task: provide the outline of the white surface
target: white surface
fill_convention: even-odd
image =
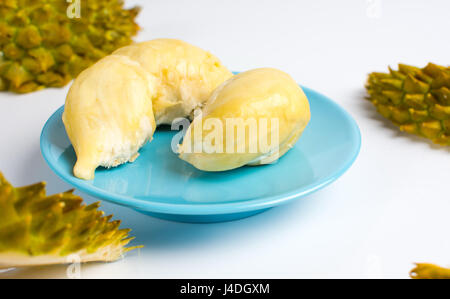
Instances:
[[[450,6],[448,1],[376,1],[351,0],[343,1],[254,0],[230,1],[193,0],[189,1],[127,1],[144,7],[138,21],[143,28],[138,37],[139,41],[161,37],[180,38],[211,51],[233,70],[246,70],[258,67],[277,67],[291,74],[300,83],[326,94],[347,109],[356,119],[362,131],[363,145],[360,157],[348,173],[333,185],[303,200],[242,221],[207,225],[181,224],[157,220],[105,202],[102,209],[123,220],[123,227],[133,228],[138,243],[146,246],[118,263],[81,266],[81,276],[87,278],[117,277],[168,278],[340,278],[384,277],[406,278],[414,262],[432,262],[450,265],[450,201],[448,188],[450,153],[448,149],[436,147],[421,139],[400,133],[375,113],[373,108],[363,99],[366,74],[372,71],[386,71],[387,66],[402,62],[422,66],[431,61],[442,64],[449,64],[448,14]],[[71,188],[51,172],[40,155],[39,136],[45,121],[63,102],[68,88],[47,90],[23,96],[0,93],[0,168],[15,185],[23,185],[46,179],[51,194]],[[66,277],[66,267],[13,270],[0,277]],[[95,199],[83,195],[90,203]]]

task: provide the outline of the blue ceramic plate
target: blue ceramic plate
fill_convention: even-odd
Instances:
[[[188,222],[216,222],[234,220],[250,216],[274,207],[308,195],[328,185],[340,177],[352,165],[359,153],[361,140],[359,128],[351,116],[333,101],[312,90],[303,88],[311,104],[312,119],[300,140],[292,149],[275,164],[255,167],[247,167],[220,173],[211,173],[200,171],[180,159],[170,150],[171,139],[176,133],[166,128],[158,129],[152,142],[141,149],[139,158],[134,162],[111,169],[97,169],[94,181],[83,181],[73,176],[72,169],[76,160],[76,156],[67,136],[61,119],[63,107],[54,113],[44,127],[41,137],[41,150],[45,159],[53,171],[65,181],[82,191],[95,197],[128,207],[152,216],[170,220]]]

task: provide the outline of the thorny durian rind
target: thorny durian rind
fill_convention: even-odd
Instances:
[[[420,264],[416,264],[416,266],[410,273],[411,278],[416,279],[450,279],[450,269],[444,268],[432,264],[422,263],[418,263]]]
[[[20,93],[26,93],[42,89],[46,87],[61,87],[66,85],[82,71],[101,58],[132,42],[132,38],[137,32],[140,27],[134,22],[140,8],[124,9],[124,1],[116,0],[80,1],[79,19],[75,14],[72,19],[67,13],[70,3],[64,0],[8,0],[0,2],[0,91],[5,90]]]
[[[424,137],[430,139],[435,143],[443,145],[450,145],[450,68],[430,63],[426,67],[422,69],[402,64],[400,64],[397,71],[390,68],[388,73],[373,73],[369,75],[368,81],[366,87],[369,95],[368,99],[375,105],[379,113],[390,120],[403,131]]]
[[[126,248],[125,246],[134,238],[128,237],[130,230],[126,229],[119,229],[120,221],[111,221],[112,215],[105,217],[103,212],[98,211],[99,202],[88,206],[82,204],[82,198],[73,194],[73,191],[47,196],[44,182],[20,188],[14,188],[0,172],[0,268],[8,268],[39,265],[64,264],[69,262],[67,258],[74,255],[80,258],[78,262],[106,262],[118,260],[125,253],[137,247]]]

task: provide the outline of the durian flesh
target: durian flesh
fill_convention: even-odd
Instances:
[[[170,124],[177,118],[190,116],[195,108],[201,106],[207,99],[212,90],[233,75],[212,54],[182,41],[171,39],[159,39],[125,47],[106,57],[82,73],[75,81],[68,94],[63,119],[68,134],[77,155],[77,162],[74,168],[74,175],[79,178],[89,180],[94,178],[95,169],[99,166],[114,167],[127,162],[133,162],[137,157],[138,151],[152,136],[157,124]]]
[[[232,74],[227,68],[223,66],[218,58],[206,51],[182,41],[174,39],[158,39],[150,41],[131,45],[118,50],[113,54],[126,56],[139,63],[148,72],[157,78],[159,83],[159,87],[155,94],[153,106],[157,124],[170,124],[177,118],[181,118],[191,116],[192,112],[195,108],[200,107],[208,98],[211,92],[219,85],[232,76]]]
[[[98,166],[113,167],[137,159],[138,151],[152,137],[156,127],[152,106],[152,100],[157,94],[157,85],[154,77],[150,75],[136,62],[124,56],[112,55],[104,58],[93,66],[81,73],[72,86],[67,96],[63,119],[67,133],[77,154],[77,160],[74,170],[74,175],[82,179],[90,180],[94,178],[95,171]]]
[[[82,199],[75,195],[71,191],[50,196],[46,196],[45,183],[39,183],[28,187],[14,188],[0,172],[0,269],[30,266],[73,263],[98,262],[106,262],[118,260],[128,251],[135,248],[124,248],[133,239],[128,237],[129,230],[119,229],[120,221],[111,221],[112,216],[105,217],[102,211],[98,211],[99,203],[88,206],[82,204]]]
[[[379,113],[390,120],[403,131],[425,137],[438,144],[450,146],[450,68],[430,63],[426,67],[421,69],[416,67],[400,64],[398,71],[390,69],[388,73],[373,73],[369,75],[368,81],[366,87],[369,95],[369,99],[376,107]]]
[[[189,128],[179,149],[180,157],[200,170],[209,171],[222,171],[229,170],[246,165],[256,165],[272,163],[294,146],[306,127],[310,119],[310,109],[307,97],[295,81],[287,74],[279,70],[268,68],[264,68],[241,73],[231,78],[216,89],[206,103],[201,114],[195,118]],[[240,124],[244,124],[242,133],[240,136],[238,132]],[[233,127],[226,125],[230,120],[237,125]],[[216,134],[218,127],[221,134]],[[232,131],[234,136],[228,135]],[[264,138],[265,142],[261,143]]]

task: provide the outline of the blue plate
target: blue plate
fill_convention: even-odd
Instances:
[[[292,149],[275,164],[255,167],[245,167],[227,172],[213,173],[200,171],[180,159],[170,150],[171,139],[177,133],[165,128],[158,128],[153,141],[141,149],[139,158],[134,162],[111,169],[97,169],[94,181],[83,181],[73,176],[72,169],[76,160],[76,155],[67,136],[61,119],[63,106],[53,114],[44,127],[41,137],[41,151],[50,168],[65,181],[89,195],[137,210],[148,215],[169,220],[200,223],[229,221],[247,217],[264,211],[268,209],[308,195],[328,185],[340,177],[354,162],[360,152],[361,138],[359,128],[351,116],[333,101],[312,90],[303,88],[311,104],[312,119],[300,140]]]

